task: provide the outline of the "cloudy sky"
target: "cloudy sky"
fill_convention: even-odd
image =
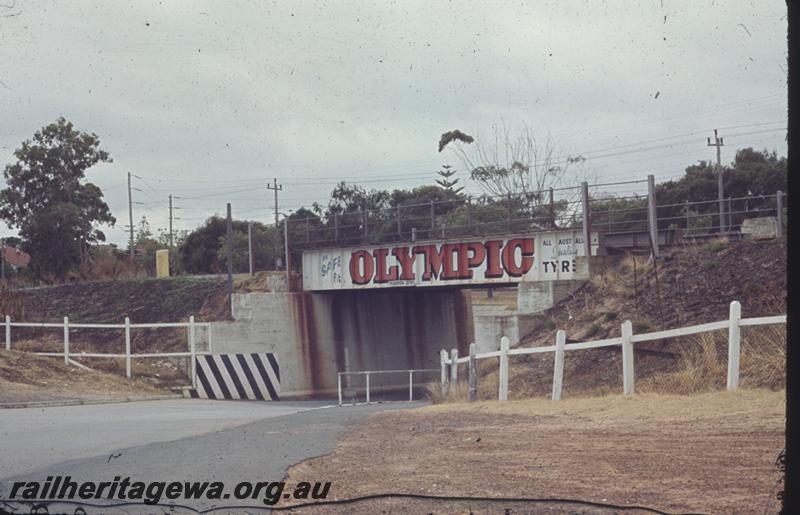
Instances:
[[[487,2],[447,1],[311,2],[226,1],[0,0],[0,166],[13,161],[13,150],[38,129],[63,115],[80,129],[97,134],[115,162],[90,169],[87,177],[102,188],[118,224],[107,232],[110,240],[125,246],[127,217],[127,172],[133,173],[134,219],[146,215],[154,230],[167,227],[167,195],[176,195],[175,229],[192,229],[231,201],[235,217],[271,222],[274,197],[265,187],[274,176],[283,187],[280,196],[282,212],[325,200],[336,181],[345,180],[371,188],[410,187],[431,182],[443,163],[456,167],[463,183],[468,181],[463,165],[452,151],[436,152],[440,134],[453,129],[484,137],[502,119],[512,128],[528,125],[540,139],[551,138],[558,156],[584,155],[584,168],[604,183],[643,178],[651,172],[659,181],[679,176],[687,165],[716,156],[705,140],[717,127],[724,138],[723,163],[731,162],[737,148],[752,146],[786,153],[786,8],[783,2],[645,0],[640,2],[586,1]],[[619,193],[641,190],[621,185]]]

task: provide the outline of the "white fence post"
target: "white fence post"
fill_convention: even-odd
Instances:
[[[130,380],[131,376],[131,336],[130,321],[129,317],[125,317],[125,330],[126,364],[126,375]]]
[[[626,396],[634,394],[634,362],[632,338],[632,323],[628,320],[623,323],[621,328],[622,336],[621,340],[623,368],[623,392]]]
[[[194,316],[189,316],[189,325],[188,329],[189,333],[190,357],[191,362],[190,367],[191,373],[191,377],[193,388],[196,388],[196,344],[195,321]]]
[[[454,348],[451,352],[451,366],[450,370],[451,376],[451,382],[453,386],[457,385],[458,381],[458,368],[457,364],[458,356],[458,350]]]
[[[413,371],[409,370],[409,402],[413,401]]]
[[[366,403],[369,404],[370,402],[370,375],[368,372],[366,375]]]
[[[341,373],[337,373],[338,396],[338,406],[342,407],[342,388]]]
[[[5,315],[5,346],[6,350],[11,350],[11,319],[9,315]]]
[[[560,400],[562,391],[563,375],[566,337],[566,334],[564,330],[558,330],[556,336],[556,345],[554,363],[554,373],[552,389],[552,401]]]
[[[477,397],[477,375],[476,364],[477,346],[474,342],[469,344],[468,380],[468,401],[475,401]]]
[[[68,317],[65,316],[64,319],[64,361],[65,365],[69,365],[69,322]]]
[[[509,349],[509,339],[504,336],[501,339],[500,343],[499,384],[499,395],[498,397],[500,401],[506,401],[508,398],[508,375],[509,357],[508,353]]]
[[[441,376],[440,380],[441,384],[441,388],[443,393],[447,390],[447,352],[443,348],[440,352],[440,356]]]
[[[730,305],[730,321],[728,339],[728,359],[727,382],[727,390],[734,391],[738,388],[739,378],[740,350],[740,338],[741,340],[739,321],[741,318],[741,305],[739,301],[733,301]]]

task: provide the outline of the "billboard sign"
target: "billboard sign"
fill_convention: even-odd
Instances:
[[[513,283],[523,281],[544,281],[588,278],[588,268],[584,260],[575,259],[586,255],[581,230],[571,231],[546,232],[510,237],[492,237],[434,241],[427,241],[304,251],[303,256],[303,289],[311,291],[403,287],[463,286],[487,284]],[[598,233],[591,233],[591,254],[597,255]]]

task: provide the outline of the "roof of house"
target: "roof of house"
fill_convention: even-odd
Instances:
[[[7,245],[3,247],[4,258],[10,265],[18,267],[23,267],[28,265],[31,259],[30,255],[26,253],[15,247]]]

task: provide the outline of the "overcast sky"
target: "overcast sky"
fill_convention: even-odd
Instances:
[[[13,150],[43,126],[63,115],[80,129],[97,134],[115,162],[90,169],[88,179],[102,187],[118,225],[106,231],[110,241],[126,245],[127,204],[126,173],[133,172],[134,219],[146,215],[154,229],[167,227],[167,194],[176,194],[175,229],[191,229],[232,201],[234,217],[271,222],[274,197],[264,186],[276,176],[283,189],[280,194],[282,212],[325,200],[339,179],[385,189],[431,183],[442,164],[454,165],[464,183],[469,178],[451,149],[437,153],[440,134],[456,128],[479,138],[502,119],[513,128],[527,123],[541,139],[551,137],[560,156],[580,154],[587,158],[584,168],[604,182],[644,178],[650,172],[659,180],[680,176],[687,165],[716,156],[705,140],[716,126],[724,138],[723,162],[730,163],[737,148],[752,146],[786,153],[786,7],[782,1],[578,1],[494,2],[445,1],[311,2],[226,1],[0,0],[0,166],[13,161]]]

